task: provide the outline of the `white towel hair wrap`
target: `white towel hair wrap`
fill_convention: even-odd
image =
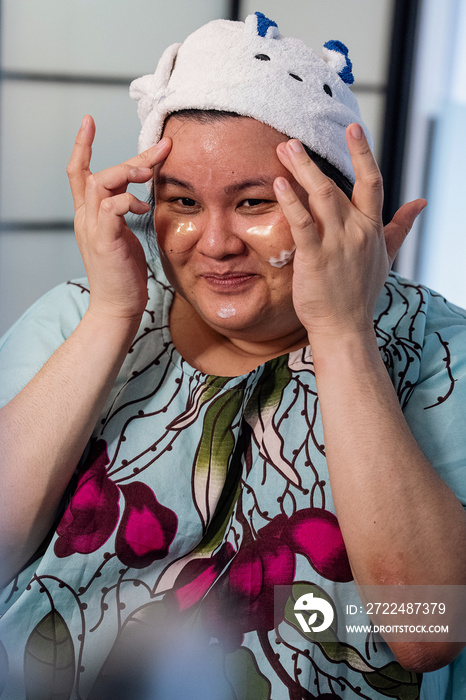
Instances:
[[[140,153],[160,140],[165,119],[169,114],[186,109],[231,111],[261,121],[291,138],[296,138],[332,164],[353,183],[355,179],[344,131],[350,123],[357,122],[362,126],[372,148],[372,139],[361,118],[357,101],[349,87],[353,80],[347,48],[340,41],[329,41],[324,46],[322,58],[299,39],[281,36],[276,24],[260,13],[255,13],[242,22],[215,19],[194,32],[181,44],[173,44],[165,50],[154,73],[134,80],[130,87],[130,96],[138,102],[138,112],[142,125],[138,146]]]

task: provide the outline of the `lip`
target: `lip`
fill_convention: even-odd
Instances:
[[[223,291],[230,292],[246,288],[253,284],[257,278],[257,274],[243,271],[221,274],[210,272],[202,273],[198,276],[206,282],[209,287],[218,291]]]

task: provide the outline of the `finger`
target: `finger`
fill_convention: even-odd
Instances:
[[[150,208],[150,203],[140,200],[131,193],[126,192],[122,194],[109,197],[102,201],[101,208],[101,212],[105,215],[109,214],[113,216],[123,216],[129,213],[140,214],[147,212]]]
[[[291,231],[296,247],[304,251],[309,251],[313,250],[320,240],[318,236],[313,218],[309,211],[304,207],[288,181],[283,177],[277,177],[274,182],[274,190],[279,204],[290,226]]]
[[[92,175],[88,182],[89,187],[99,196],[103,198],[112,192],[118,193],[126,189],[127,185],[131,182],[141,183],[147,181],[152,177],[153,171],[153,167],[165,159],[170,151],[171,145],[171,139],[164,138],[154,146],[140,154],[118,165],[110,167]]]
[[[390,261],[393,262],[397,253],[413,225],[415,220],[427,205],[426,199],[418,199],[405,204],[397,211],[389,224],[385,227],[384,231],[387,251]]]
[[[87,178],[90,174],[90,164],[92,152],[92,145],[95,134],[95,124],[93,119],[90,115],[86,115],[83,119],[80,128],[76,137],[74,145],[66,171],[69,179],[75,210],[79,208],[83,203]]]
[[[121,233],[121,225],[124,223],[123,218],[126,214],[131,213],[138,215],[146,213],[150,210],[150,205],[146,202],[140,200],[130,193],[126,192],[121,194],[106,198],[101,203],[100,209],[97,221],[97,229],[99,233],[99,237],[102,242],[108,243],[117,239]]]
[[[328,230],[336,231],[340,229],[342,221],[341,207],[342,203],[347,204],[347,200],[333,182],[319,168],[308,155],[299,141],[293,139],[287,142],[282,142],[277,149],[277,154],[281,162],[291,173],[297,182],[308,194],[308,201],[312,216],[318,226],[325,224]]]
[[[383,199],[383,183],[379,168],[375,160],[361,126],[355,123],[348,126],[346,133],[347,142],[356,178],[353,191],[352,202],[358,210],[373,221],[381,222]]]
[[[110,210],[110,206],[111,200],[126,192],[127,187],[129,183],[141,183],[146,182],[152,177],[153,171],[149,168],[136,168],[124,163],[96,174],[92,174],[87,178],[85,197],[85,205],[86,219],[90,224],[98,218],[101,207],[105,203],[104,208]],[[122,214],[129,213],[125,210]]]
[[[152,168],[166,158],[172,147],[172,140],[168,137],[164,137],[156,144],[146,150],[124,162],[124,164],[134,167],[147,167]]]

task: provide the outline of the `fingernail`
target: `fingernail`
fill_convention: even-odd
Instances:
[[[355,123],[352,126],[351,132],[354,139],[358,140],[362,138],[363,135],[363,131],[360,125]]]
[[[285,191],[287,188],[288,183],[287,183],[286,179],[282,177],[279,177],[275,179],[275,185],[277,189],[281,191]]]
[[[136,178],[142,176],[149,178],[152,174],[152,170],[149,168],[140,167],[142,168],[134,168],[130,170],[130,175],[132,178]]]
[[[157,147],[157,148],[161,149],[166,145],[168,144],[168,139],[169,138],[165,137],[158,142]]]
[[[302,145],[301,142],[295,139],[293,139],[288,142],[290,148],[296,153],[300,153],[304,150]]]

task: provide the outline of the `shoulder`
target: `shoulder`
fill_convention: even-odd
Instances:
[[[16,322],[6,333],[0,341],[0,349],[2,353],[10,346],[19,340],[31,340],[33,335],[37,335],[50,338],[60,338],[64,340],[73,330],[82,318],[88,307],[89,299],[89,291],[87,280],[83,278],[58,285],[38,299]]]
[[[406,279],[391,272],[377,301],[374,319],[374,326],[380,350],[388,370],[397,389],[401,404],[405,405],[414,386],[432,374],[441,373],[444,377],[451,360],[458,366],[466,366],[466,311],[449,302],[440,294],[422,285]],[[451,353],[454,348],[454,359]]]
[[[16,322],[3,337],[1,341],[1,348],[21,329],[36,323],[43,323],[51,327],[59,324],[65,333],[67,328],[74,322],[79,322],[88,307],[89,299],[89,288],[86,278],[64,282],[53,288],[38,299]]]
[[[387,314],[386,321],[380,321],[381,337],[385,332],[390,338],[382,349],[390,363],[389,371],[398,392],[405,419],[423,452],[443,479],[466,506],[466,413],[464,409],[466,402],[466,311],[451,303],[435,291],[391,273],[381,299],[386,305],[390,298],[396,312]]]
[[[393,312],[388,313],[389,323],[381,323],[395,341],[402,339],[417,351],[419,371],[418,383],[438,372],[444,374],[453,366],[462,373],[466,370],[466,311],[450,302],[440,294],[424,286],[406,279],[392,272],[386,283],[382,297],[386,301],[391,297]]]
[[[89,291],[85,278],[61,284],[47,292],[26,311],[6,333],[0,341],[0,405],[4,405],[26,385],[77,326],[85,313],[89,302]]]
[[[423,285],[403,277],[391,271],[377,301],[375,316],[375,323],[383,326],[387,326],[386,318],[397,322],[403,328],[405,327],[419,336],[419,331],[426,335],[436,330],[447,327],[466,328],[466,311],[448,301],[440,294]],[[389,329],[394,332],[396,328]]]
[[[8,402],[26,385],[64,341],[71,335],[82,319],[89,305],[89,287],[86,279],[82,278],[63,283],[46,293],[27,310],[0,340],[0,406]],[[159,326],[164,326],[164,319],[168,319],[168,313],[172,291],[158,262],[151,261],[148,265],[148,278],[149,300],[142,321],[142,325],[146,324],[148,317]]]

